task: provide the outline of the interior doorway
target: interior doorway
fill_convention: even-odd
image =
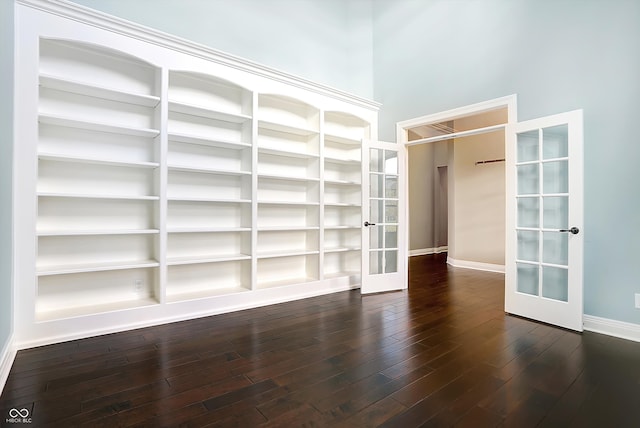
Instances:
[[[409,193],[408,204],[409,256],[448,252],[447,263],[454,266],[504,273],[505,253],[505,128],[510,119],[509,98],[494,102],[416,119],[402,123],[406,137],[404,143],[408,151],[408,161],[407,169]]]

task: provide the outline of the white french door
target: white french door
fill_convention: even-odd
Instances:
[[[507,129],[506,155],[507,219],[505,306],[506,312],[582,332],[583,302],[583,120],[582,109],[556,115],[509,125]]]
[[[362,279],[361,290],[362,294],[406,289],[408,282],[406,266],[407,260],[405,229],[400,222],[404,221],[405,205],[405,165],[404,152],[394,143],[368,141],[363,144],[363,181],[362,216],[363,220],[362,249]]]

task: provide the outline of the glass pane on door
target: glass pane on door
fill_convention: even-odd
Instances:
[[[375,224],[370,226],[369,235],[370,240],[369,245],[369,267],[370,274],[379,274],[397,272],[398,266],[397,258],[398,236],[398,156],[396,150],[370,149],[370,168],[369,172],[370,182],[369,198],[370,212],[370,218],[369,222]]]
[[[568,276],[569,234],[559,229],[569,229],[568,160],[568,125],[560,125],[517,134],[516,167],[516,243],[516,290],[520,293],[562,301],[567,301],[568,291]]]

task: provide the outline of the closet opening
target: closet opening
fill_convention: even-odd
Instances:
[[[458,113],[451,111],[412,120],[411,126],[404,126],[406,139],[404,143],[407,149],[408,217],[408,257],[434,254],[442,254],[437,258],[453,266],[504,273],[505,254],[505,128],[511,113],[507,102],[484,110]]]

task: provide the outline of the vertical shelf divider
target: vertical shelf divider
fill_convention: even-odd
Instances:
[[[251,232],[250,249],[251,257],[250,288],[252,291],[257,289],[258,267],[257,252],[258,230],[258,103],[259,95],[257,91],[252,91],[252,95],[250,100],[252,116],[251,123],[251,206]]]
[[[169,72],[166,67],[161,67],[158,76],[157,85],[159,89],[157,93],[160,94],[160,102],[157,114],[160,134],[157,138],[156,159],[160,165],[157,170],[158,182],[158,191],[159,199],[156,212],[157,217],[156,220],[159,231],[157,255],[159,263],[159,270],[157,290],[157,298],[161,304],[166,303],[167,297],[167,278],[168,274],[167,259],[167,245],[168,241],[167,226],[167,220],[168,203],[167,198],[168,176],[167,160],[168,146],[168,102]]]

